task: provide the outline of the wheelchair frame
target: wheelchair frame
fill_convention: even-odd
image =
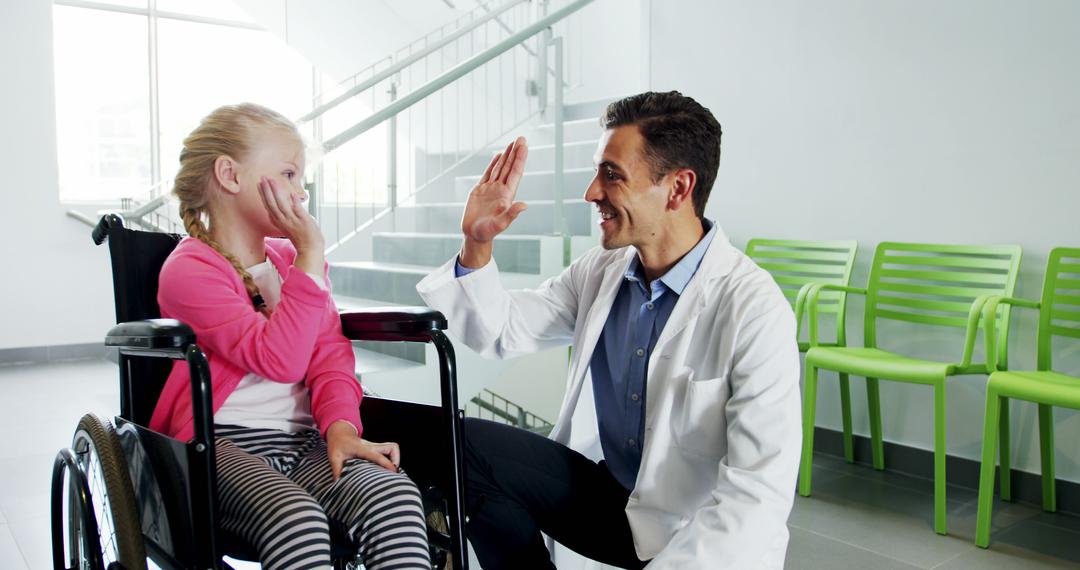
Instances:
[[[126,305],[130,275],[124,275],[131,233],[117,214],[105,215],[91,233],[95,244],[110,242],[118,324],[106,336],[105,345],[118,349],[121,387],[121,413],[114,419],[120,439],[133,438],[156,468],[152,469],[158,483],[163,477],[180,488],[157,487],[170,490],[163,503],[171,526],[177,518],[187,528],[170,534],[169,541],[190,542],[174,546],[171,553],[144,532],[147,555],[163,568],[226,568],[217,523],[217,490],[210,369],[205,355],[197,344],[195,332],[178,320],[145,318],[160,315],[153,299],[135,307],[133,316]],[[429,454],[417,452],[403,454],[402,465],[418,485],[423,495],[428,487],[444,492],[448,534],[428,532],[431,545],[451,553],[454,569],[468,569],[468,556],[464,533],[464,490],[462,454],[462,412],[458,406],[455,351],[443,331],[448,326],[443,314],[425,307],[384,307],[340,313],[343,332],[347,339],[431,343],[439,357],[441,407],[363,396],[360,413],[366,414],[365,436],[375,439],[395,438],[405,451],[407,444],[431,441],[430,432],[419,432],[417,418],[443,429],[450,443]],[[177,440],[140,425],[150,417],[136,409],[138,399],[147,395],[134,377],[139,371],[146,373],[154,367],[150,359],[185,360],[189,366],[193,404],[194,436],[190,443]],[[55,460],[52,481],[52,537],[55,568],[64,568],[64,544],[62,515],[64,474],[68,474],[73,503],[81,530],[97,539],[97,524],[86,479],[70,449],[63,449]],[[90,567],[100,568],[101,555],[98,540],[89,540]],[[190,560],[175,559],[177,546],[194,553]],[[157,234],[179,243],[179,235]],[[156,270],[151,278],[156,293]],[[402,429],[396,436],[387,432]]]

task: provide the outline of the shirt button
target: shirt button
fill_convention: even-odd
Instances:
[[[650,302],[646,304],[647,309],[649,310],[653,310],[654,308],[654,304]]]
[[[632,447],[636,446],[636,441],[633,439],[629,439],[628,442],[627,442],[630,447]]]
[[[637,393],[631,395],[631,399],[634,401],[638,401],[640,398],[639,394],[635,394]]]
[[[639,357],[640,357],[644,356],[645,352],[643,348],[638,348],[635,352],[635,354]]]

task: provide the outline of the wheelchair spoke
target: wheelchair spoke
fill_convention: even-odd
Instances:
[[[108,491],[100,463],[96,461],[97,455],[92,440],[84,439],[85,447],[77,456],[82,467],[87,476],[92,497],[94,511],[98,522],[99,538],[104,565],[108,566],[111,562],[119,561],[119,555],[116,540],[115,526],[113,522]]]

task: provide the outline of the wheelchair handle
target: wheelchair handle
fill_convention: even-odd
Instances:
[[[104,215],[92,231],[92,239],[96,245],[101,245],[107,238],[110,231],[113,227],[120,228],[124,228],[124,222],[122,217],[114,213]]]

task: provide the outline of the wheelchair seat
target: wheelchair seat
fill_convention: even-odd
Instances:
[[[106,336],[106,345],[118,349],[120,374],[120,414],[115,418],[117,443],[126,459],[147,556],[162,568],[226,568],[222,555],[243,560],[258,560],[254,548],[243,540],[218,528],[212,409],[209,369],[194,332],[182,322],[161,318],[156,299],[160,267],[182,238],[178,235],[126,229],[119,215],[105,215],[91,234],[96,245],[108,241],[112,268],[117,324]],[[443,517],[445,529],[428,528],[434,568],[467,568],[468,561],[463,528],[464,504],[461,434],[462,415],[457,405],[456,370],[453,347],[442,331],[447,327],[444,316],[428,308],[393,307],[341,313],[343,334],[349,339],[433,343],[440,358],[441,407],[365,396],[361,404],[366,439],[397,442],[402,450],[402,467],[419,487],[428,519]],[[174,360],[186,360],[191,370],[195,436],[190,442],[183,442],[146,428]],[[83,475],[64,449],[58,456],[53,478],[53,535],[54,563],[63,569],[64,543],[58,508],[62,501],[64,472],[71,480],[74,531],[97,530],[85,511],[93,509],[88,493],[75,493]],[[331,524],[331,545],[335,568],[343,568],[355,558],[355,549],[341,527]],[[442,438],[431,438],[432,433],[445,434]],[[78,542],[69,536],[68,545]]]

